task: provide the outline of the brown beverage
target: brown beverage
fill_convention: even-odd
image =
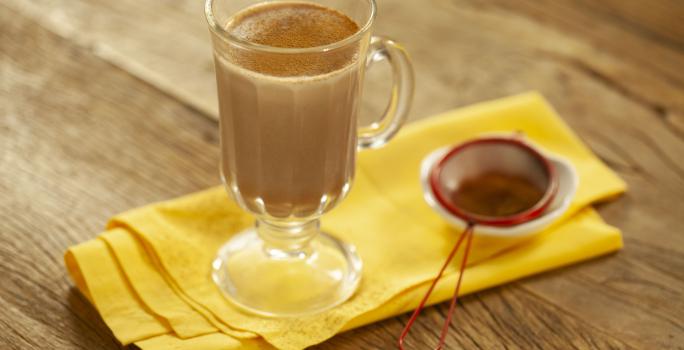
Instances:
[[[245,206],[252,211],[278,218],[297,217],[304,218],[319,214],[329,208],[347,192],[354,170],[356,142],[356,123],[360,91],[359,47],[332,50],[324,54],[316,53],[287,54],[251,50],[233,46],[216,55],[222,147],[222,173],[230,192]],[[311,3],[295,2],[278,2],[255,5],[240,12],[231,19],[226,28],[231,35],[252,43],[281,48],[302,48],[326,45],[342,40],[358,31],[358,25],[347,16],[335,10]]]

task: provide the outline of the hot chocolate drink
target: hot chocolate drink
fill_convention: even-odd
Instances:
[[[361,48],[352,45],[329,50],[324,53],[286,52],[265,49],[257,50],[234,45],[216,55],[217,81],[219,97],[222,150],[222,173],[229,190],[241,204],[251,211],[277,218],[305,218],[321,214],[347,193],[354,170],[361,72],[359,56]],[[335,10],[311,3],[297,2],[260,3],[234,15],[225,28],[232,36],[245,42],[276,48],[307,48],[328,45],[347,38],[359,30],[358,25],[347,16]]]

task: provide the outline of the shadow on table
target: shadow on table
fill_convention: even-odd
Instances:
[[[74,343],[85,345],[88,349],[125,349],[129,350],[140,349],[134,345],[123,346],[117,341],[94,307],[74,286],[69,288],[67,299],[70,311],[69,318],[65,321],[73,323],[73,329],[77,330],[73,336],[75,336]]]

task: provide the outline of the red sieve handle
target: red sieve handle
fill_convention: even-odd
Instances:
[[[472,240],[474,224],[470,222],[452,249],[443,265],[428,290],[410,318],[402,332],[398,341],[399,349],[404,350],[404,341],[411,327],[424,307],[435,286],[458,250],[463,240],[467,237],[467,241],[466,246],[459,270],[459,274],[447,316],[441,332],[440,338],[436,350],[442,350],[447,332],[455,309],[461,282],[467,262]]]

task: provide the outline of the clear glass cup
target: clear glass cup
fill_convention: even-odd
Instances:
[[[357,149],[380,147],[395,135],[406,119],[413,95],[413,72],[408,56],[401,46],[388,39],[370,35],[377,8],[374,0],[315,0],[310,2],[343,12],[359,25],[359,31],[345,39],[323,46],[304,48],[279,48],[246,42],[228,32],[226,27],[236,13],[263,2],[244,0],[206,0],[205,12],[212,34],[219,100],[223,181],[228,191],[237,203],[256,217],[256,225],[234,236],[221,247],[213,264],[213,279],[227,298],[245,310],[265,316],[293,316],[319,312],[339,304],[353,295],[360,281],[362,263],[353,246],[320,231],[320,217],[343,199],[350,189],[354,173]],[[364,70],[373,63],[384,60],[390,63],[394,76],[390,101],[383,116],[370,126],[357,127]]]

